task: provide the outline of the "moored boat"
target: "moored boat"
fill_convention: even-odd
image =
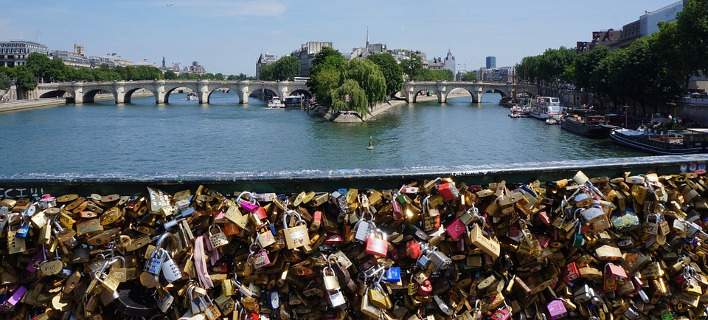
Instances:
[[[662,132],[654,132],[647,129],[634,130],[621,128],[613,130],[610,135],[610,138],[617,143],[628,147],[652,153],[666,155],[675,155],[701,153],[708,152],[708,130],[704,129],[671,130]]]
[[[583,117],[579,115],[570,115],[563,118],[561,122],[561,128],[565,130],[585,137],[599,139],[608,137],[612,129],[616,127],[609,124],[607,119],[605,116],[597,115]]]
[[[283,109],[285,108],[285,104],[281,101],[279,97],[275,96],[277,97],[273,97],[267,104],[267,109]]]
[[[557,97],[538,97],[529,114],[532,117],[541,120],[545,120],[549,118],[553,118],[556,120],[560,120],[561,113],[562,109],[560,105],[560,99]]]

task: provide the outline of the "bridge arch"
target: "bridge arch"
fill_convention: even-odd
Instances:
[[[153,91],[155,90],[145,87],[137,87],[129,89],[125,92],[125,96],[124,100],[126,104],[132,103],[131,102],[133,94],[139,90],[145,90],[149,92],[154,96],[152,97],[157,97],[155,92]]]
[[[229,91],[226,93],[230,96],[233,95],[237,96],[235,102],[239,103],[240,101],[241,103],[241,97],[240,97],[238,88],[226,86],[217,86],[211,87],[210,85],[209,91],[210,89],[207,99],[207,103],[211,104],[211,99],[213,94],[218,91],[225,89]]]
[[[473,91],[473,88],[467,87],[453,87],[452,89],[447,91],[445,97],[445,101],[448,101],[449,96],[454,92],[461,92],[459,91],[467,92],[471,98],[472,102],[476,101],[476,96],[477,92]]]
[[[85,103],[94,103],[96,95],[101,94],[111,94],[113,98],[112,101],[116,102],[116,95],[114,91],[113,90],[109,90],[105,88],[94,88],[96,89],[91,89],[83,93],[83,100],[81,100]]]
[[[312,98],[312,95],[309,90],[303,89],[297,89],[289,93],[290,96],[299,95],[301,94],[307,98]]]
[[[67,98],[71,96],[71,94],[69,90],[58,89],[54,90],[53,90],[42,93],[39,97],[40,98],[58,98],[63,97]]]
[[[266,101],[266,91],[270,96],[277,97],[283,99],[276,88],[272,87],[255,87],[254,89],[249,92],[249,97],[254,97],[258,99],[263,99],[265,103]]]
[[[164,103],[169,104],[169,99],[171,94],[174,93],[183,93],[179,91],[183,91],[185,93],[193,93],[198,94],[199,92],[197,88],[189,85],[179,85],[181,86],[177,86],[171,87],[165,91],[165,99]]]
[[[502,97],[506,97],[510,95],[509,93],[504,90],[503,90],[496,88],[484,88],[482,93],[484,94],[487,93],[497,93],[501,95]]]

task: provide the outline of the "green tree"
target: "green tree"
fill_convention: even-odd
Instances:
[[[461,79],[463,81],[475,81],[477,80],[477,76],[476,72],[469,71],[464,73],[463,72]]]
[[[677,45],[681,50],[682,54],[678,57],[674,57],[674,59],[681,59],[687,63],[691,67],[693,74],[701,70],[708,75],[708,3],[704,0],[685,0],[683,11],[679,14],[676,22],[677,26]]]
[[[333,111],[356,111],[362,116],[368,113],[368,106],[367,95],[355,80],[348,79],[339,88],[332,90],[330,94],[331,96],[330,100],[332,101],[331,106]]]
[[[343,78],[342,72],[333,66],[327,66],[316,69],[318,70],[312,73],[308,84],[311,91],[321,105],[332,105],[331,94],[332,90],[338,88]]]
[[[392,55],[387,53],[382,53],[369,56],[368,59],[375,63],[381,71],[386,81],[386,93],[393,98],[397,92],[401,90],[403,83],[403,72],[401,66],[396,61]]]
[[[386,96],[386,81],[382,72],[376,64],[369,60],[358,58],[350,61],[347,70],[345,74],[345,78],[355,80],[366,94],[368,103],[372,106],[379,102],[384,101]]]
[[[426,69],[422,69],[414,79],[414,80],[419,81],[452,81],[454,78],[452,71],[445,69],[438,70]]]
[[[402,60],[400,65],[402,70],[405,75],[407,75],[407,79],[412,80],[418,78],[419,74],[423,72],[423,66],[421,58],[417,55],[413,55],[411,58]]]
[[[610,51],[605,46],[600,46],[593,49],[589,52],[579,54],[576,58],[573,64],[573,81],[578,88],[585,88],[594,91],[599,89],[599,81],[602,76],[598,71],[598,67],[601,61],[606,58]]]
[[[9,76],[5,73],[1,71],[0,72],[0,90],[5,90],[9,88],[11,84],[11,80]]]
[[[174,72],[170,70],[165,72],[164,77],[167,80],[172,80],[177,79],[177,74]]]
[[[275,62],[273,66],[273,76],[274,80],[284,81],[291,79],[299,75],[300,69],[300,65],[299,61],[296,57],[292,56],[286,56],[282,57]]]
[[[344,82],[344,73],[347,65],[347,61],[342,54],[331,48],[324,48],[321,52],[317,54],[313,61],[313,65],[310,75],[310,79],[307,84],[313,94],[319,102],[324,105],[331,105],[332,90],[337,89]]]
[[[15,78],[18,89],[25,91],[33,90],[37,86],[37,82],[35,77],[31,70],[25,66],[15,67]]]

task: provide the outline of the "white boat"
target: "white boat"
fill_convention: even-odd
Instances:
[[[267,104],[267,109],[283,109],[285,108],[285,104],[281,101],[279,97],[273,97]]]
[[[198,98],[196,94],[192,92],[191,92],[187,94],[186,99],[188,101],[194,101],[198,100]]]
[[[553,118],[557,121],[559,121],[561,117],[562,108],[560,104],[560,99],[557,97],[538,97],[530,113],[529,114],[530,116],[540,120],[545,120],[549,118]]]

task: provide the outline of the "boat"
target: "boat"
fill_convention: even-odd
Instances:
[[[499,103],[499,105],[503,107],[510,108],[513,106],[513,99],[510,97],[502,97]]]
[[[548,125],[557,125],[561,122],[555,118],[551,117],[550,117],[546,119],[545,122]]]
[[[528,112],[529,114],[530,108],[528,107],[523,107],[518,105],[514,105],[510,110],[509,117],[514,118],[523,118],[528,117]]]
[[[188,101],[194,101],[198,100],[198,98],[196,94],[197,93],[191,92],[187,94],[186,99]]]
[[[296,95],[298,96],[287,96],[284,101],[285,106],[288,107],[302,107],[304,104],[304,96],[300,95]]]
[[[563,118],[561,122],[561,128],[575,134],[590,138],[600,139],[608,137],[612,130],[618,128],[618,127],[609,124],[609,121],[607,117],[602,115],[596,115],[582,116],[574,114],[573,115],[569,115]]]
[[[286,107],[284,103],[280,100],[280,98],[276,96],[277,97],[273,97],[267,104],[267,109],[283,109]]]
[[[538,97],[529,114],[532,117],[541,120],[545,120],[549,118],[553,118],[558,121],[560,120],[561,114],[562,109],[560,105],[560,99],[557,97]]]
[[[634,130],[621,128],[611,131],[610,138],[616,143],[639,150],[651,153],[665,155],[678,155],[700,153],[708,152],[708,129],[691,129],[660,131],[656,131],[645,128]]]

